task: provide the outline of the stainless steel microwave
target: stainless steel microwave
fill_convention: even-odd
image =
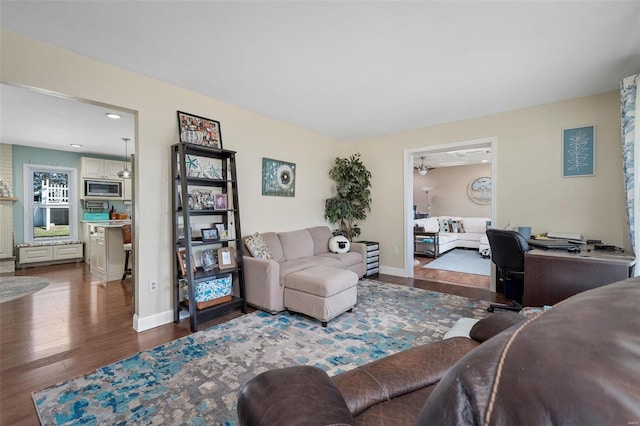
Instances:
[[[84,180],[83,184],[84,198],[123,198],[123,181],[98,180]]]

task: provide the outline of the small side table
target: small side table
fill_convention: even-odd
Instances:
[[[436,258],[439,256],[439,232],[430,232],[420,231],[414,230],[414,254],[419,255]]]
[[[366,267],[366,271],[365,276],[370,276],[379,273],[379,243],[372,241],[357,241],[366,245],[367,250]]]

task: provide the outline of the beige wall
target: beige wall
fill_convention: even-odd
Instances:
[[[136,313],[147,324],[166,322],[171,309],[170,265],[174,258],[170,235],[171,218],[169,198],[169,146],[176,142],[176,109],[216,119],[221,122],[224,147],[238,151],[238,170],[243,233],[271,230],[287,230],[323,223],[324,200],[332,195],[333,182],[326,176],[334,157],[359,152],[373,176],[373,210],[363,226],[362,238],[381,242],[381,271],[403,274],[406,245],[405,194],[411,195],[411,182],[404,184],[404,168],[410,166],[405,157],[405,150],[490,137],[497,138],[493,180],[497,192],[495,225],[529,224],[535,233],[551,230],[576,232],[629,248],[625,227],[620,138],[619,97],[616,92],[426,128],[345,144],[247,111],[165,83],[98,62],[3,30],[0,67],[3,81],[42,88],[72,96],[120,106],[137,112],[138,133],[136,137],[136,195],[135,219],[137,256],[135,268],[139,295]],[[596,125],[596,173],[594,177],[560,178],[560,137],[562,129],[586,124]],[[297,163],[296,198],[262,197],[260,184],[261,160],[263,156]],[[147,293],[149,279],[159,279],[161,290],[157,293]]]
[[[491,177],[491,164],[479,164],[477,165],[444,167],[431,170],[425,176],[421,176],[417,172],[413,171],[413,202],[417,207],[418,212],[426,213],[427,198],[422,188],[432,188],[429,192],[430,216],[490,217],[491,217],[491,204],[483,205],[475,203],[468,197],[467,190],[469,184],[479,177]]]
[[[136,200],[134,213],[136,258],[135,270],[138,295],[136,312],[142,328],[171,321],[172,298],[171,265],[175,258],[171,241],[170,184],[170,145],[177,142],[176,110],[220,120],[224,148],[237,151],[239,193],[243,234],[272,230],[290,230],[324,223],[324,199],[332,196],[333,184],[327,173],[336,155],[344,145],[331,139],[165,83],[115,67],[3,30],[1,42],[1,76],[3,82],[23,84],[79,98],[121,107],[137,112],[137,125],[135,167]],[[261,196],[261,167],[262,156],[296,163],[297,169],[295,198]],[[160,290],[156,293],[148,293],[148,281],[159,280]]]
[[[399,272],[404,270],[404,249],[407,245],[405,228],[406,224],[403,202],[405,191],[412,191],[412,187],[404,188],[404,150],[490,137],[497,138],[495,157],[493,184],[497,193],[494,224],[500,226],[525,224],[531,226],[534,233],[549,231],[581,232],[587,238],[596,238],[629,249],[630,245],[627,235],[622,172],[619,93],[612,92],[604,94],[415,130],[356,142],[348,146],[354,152],[362,152],[364,161],[373,173],[373,211],[363,226],[363,234],[368,239],[381,241],[381,270]],[[595,124],[596,140],[596,174],[592,177],[561,178],[561,129]]]

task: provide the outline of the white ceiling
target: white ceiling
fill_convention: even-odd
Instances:
[[[67,151],[75,151],[87,154],[125,155],[125,143],[121,138],[128,138],[127,153],[132,155],[135,150],[135,119],[134,114],[106,107],[7,84],[0,84],[0,141],[4,143]],[[118,113],[122,118],[116,120],[105,117],[108,112]],[[81,144],[80,148],[72,147],[71,144]]]
[[[423,164],[429,168],[448,167],[486,163],[491,163],[491,147],[486,147],[480,148],[476,147],[465,149],[454,149],[439,151],[430,151],[422,153],[417,153],[413,155],[413,162],[416,167]]]
[[[1,27],[130,70],[159,79],[340,140],[349,141],[616,90],[622,78],[640,71],[640,1],[412,1],[252,1],[1,1]],[[193,112],[216,119],[215,112]]]

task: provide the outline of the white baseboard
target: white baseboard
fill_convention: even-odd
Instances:
[[[136,314],[134,315],[133,320],[133,328],[138,332],[144,331],[173,322],[173,310],[169,310],[167,311],[145,317],[140,317]]]
[[[391,275],[395,276],[404,277],[406,278],[407,276],[404,270],[405,269],[382,266],[379,268],[379,272],[383,274]]]

